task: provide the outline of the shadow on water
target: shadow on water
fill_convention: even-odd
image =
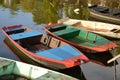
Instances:
[[[92,53],[85,53],[85,54],[90,60],[92,62],[96,63],[100,65],[107,66],[114,66],[114,62],[112,62],[109,64],[106,62],[109,60],[112,58],[113,58],[113,56],[111,52],[109,51],[105,51],[107,52],[95,53],[90,54]],[[117,60],[116,63],[117,64],[118,64]]]
[[[26,63],[31,64],[42,67],[46,68],[60,72],[64,74],[66,74],[79,79],[80,80],[86,80],[86,79],[82,71],[81,70],[80,66],[76,66],[68,69],[59,69],[61,70],[52,69],[46,66],[44,66],[34,61],[30,58],[27,56],[23,54],[18,53],[20,52],[15,52],[13,48],[9,47],[11,45],[5,41],[7,40],[5,38],[3,42],[7,47],[8,47],[19,60]]]

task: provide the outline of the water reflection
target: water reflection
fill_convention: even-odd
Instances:
[[[1,0],[0,5],[1,3],[1,6],[5,8],[9,8],[10,9],[10,13],[13,15],[17,14],[16,13],[16,11],[22,10],[23,12],[32,13],[33,17],[33,21],[37,23],[37,24],[44,23],[49,23],[50,21],[52,22],[56,22],[59,18],[66,17],[74,18],[83,19],[87,19],[89,16],[89,12],[87,8],[87,0],[75,0],[77,1],[71,0],[66,1],[62,0],[64,1],[58,0]],[[80,14],[78,15],[75,14],[73,10],[77,8],[81,9],[80,10]]]
[[[15,15],[18,13],[16,11],[22,10],[24,12],[28,13],[32,13],[33,17],[32,17],[34,22],[38,24],[44,23],[55,22],[59,19],[65,17],[80,19],[88,19],[89,17],[89,11],[87,7],[89,2],[89,4],[96,4],[110,7],[111,8],[120,8],[120,0],[0,0],[0,5],[5,8],[9,8],[10,10],[10,14]],[[75,10],[77,7],[80,11],[79,10],[79,14],[75,14],[74,12],[74,8]]]
[[[63,2],[61,3],[62,7],[61,9],[64,10],[61,12],[65,13],[61,16],[59,17],[66,17],[80,19],[88,19],[89,15],[89,11],[87,7],[87,0],[82,1],[84,0],[75,0],[77,1],[70,0],[74,2],[70,2],[69,0],[67,2]],[[79,14],[76,14],[74,11],[76,8],[79,9]]]
[[[110,67],[114,66],[114,62],[113,62],[109,64],[106,62],[109,60],[114,57],[113,56],[112,54],[115,54],[109,51],[107,51],[105,52],[95,54],[85,53],[85,54],[91,61],[91,62],[104,66],[110,66],[108,67],[112,66]],[[116,64],[119,64],[117,63],[119,62],[115,61]]]

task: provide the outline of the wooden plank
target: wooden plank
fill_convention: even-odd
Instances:
[[[120,59],[120,54],[111,59],[106,62],[109,63],[110,63],[118,59],[119,57]]]

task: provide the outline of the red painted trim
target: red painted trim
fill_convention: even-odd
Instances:
[[[20,25],[16,25],[10,26],[9,27],[5,26],[1,29],[6,30],[8,30],[6,29],[10,30],[14,28],[18,28],[22,27],[21,23]]]

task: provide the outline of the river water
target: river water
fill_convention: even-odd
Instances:
[[[90,18],[89,13],[89,11],[87,7],[88,4],[96,4],[106,6],[112,8],[120,8],[120,0],[0,0],[0,28],[4,26],[14,25],[19,24],[30,27],[37,27],[41,24],[44,23],[46,24],[50,22],[57,22],[58,19],[66,17],[80,19],[88,20]],[[94,56],[91,56],[92,59],[100,62],[104,64],[106,66],[103,66],[99,64],[94,62],[90,62],[82,65],[81,64],[79,69],[78,66],[74,68],[63,71],[59,71],[71,75],[78,78],[79,75],[81,79],[82,80],[114,80],[114,68],[113,64],[108,65],[106,62],[108,60],[113,56],[108,53],[104,53],[102,54],[97,54],[99,55],[94,54]],[[30,61],[25,57],[18,54],[13,53],[5,44],[4,41],[5,36],[3,34],[1,30],[0,31],[0,57],[3,57],[15,60],[21,60],[25,62],[30,63]],[[119,68],[120,70],[120,66],[119,64],[115,67],[117,67],[117,74],[116,72],[117,78],[115,79],[120,80],[120,76]],[[80,14],[78,14],[74,13],[74,9],[75,9],[78,8],[80,9]],[[36,65],[32,60],[31,63]],[[120,62],[119,58],[117,62],[120,63]],[[83,78],[81,78],[82,75],[84,75]],[[83,74],[81,74],[81,73],[82,70]],[[80,67],[81,69],[81,71],[80,72]],[[68,73],[65,72],[67,71]],[[119,43],[119,40],[118,41]]]

